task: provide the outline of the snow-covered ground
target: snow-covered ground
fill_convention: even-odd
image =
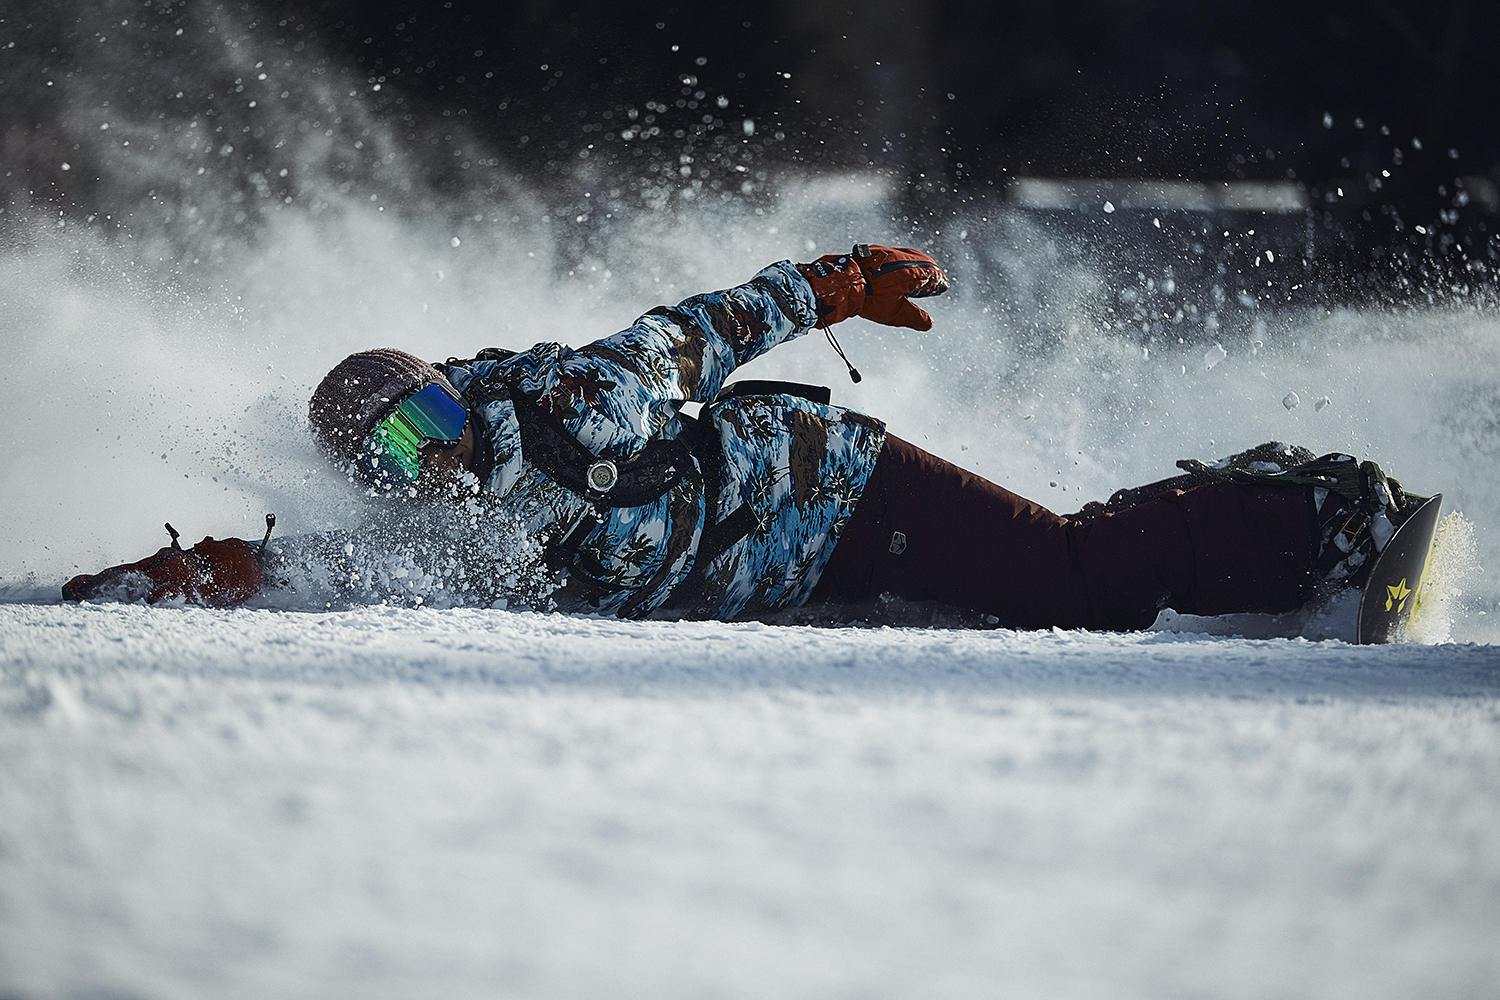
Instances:
[[[368,609],[323,613],[0,604],[0,995],[19,997],[958,996],[1468,997],[1488,994],[1500,975],[1500,654],[1487,645],[1364,647],[1283,639],[611,621],[479,610]]]
[[[673,272],[673,291],[612,290],[554,272],[497,284],[483,255],[445,267],[410,264],[437,241],[382,221],[384,244],[298,221],[231,293],[198,289],[180,311],[108,274],[70,264],[72,250],[126,266],[93,234],[48,234],[7,256],[2,461],[9,500],[0,571],[0,998],[443,997],[1479,996],[1500,976],[1500,604],[1489,577],[1497,518],[1496,320],[1483,310],[1348,311],[1271,316],[1273,347],[1227,345],[1225,358],[1141,351],[1082,326],[1050,355],[1019,353],[1012,338],[1038,315],[991,321],[976,290],[931,304],[942,326],[927,340],[854,325],[842,335],[867,377],[839,396],[891,421],[898,432],[1062,510],[1170,472],[1173,457],[1219,455],[1273,437],[1374,456],[1416,490],[1441,490],[1466,517],[1431,644],[1364,648],[1333,640],[1235,638],[1206,632],[1272,635],[1263,622],[1175,621],[1193,632],[1132,635],[615,621],[486,610],[377,607],[331,612],[60,605],[56,588],[67,576],[153,551],[169,518],[187,533],[256,536],[267,509],[291,532],[347,524],[353,501],[308,447],[301,413],[310,386],[345,350],[397,341],[434,356],[539,334],[579,343],[656,301],[743,276],[766,259],[811,248],[770,249],[798,203],[740,247]],[[757,374],[839,381],[836,360],[811,339],[769,357]],[[658,246],[704,246],[686,211]],[[1336,404],[1290,410],[1281,401],[1292,386]],[[486,250],[514,263],[514,250],[495,235]],[[372,310],[411,320],[373,327]]]
[[[0,544],[0,998],[415,997],[1477,996],[1500,979],[1500,543],[1500,323],[1488,292],[1353,309],[1294,304],[1258,290],[1316,278],[1298,238],[1255,260],[1255,291],[1180,286],[1165,263],[1089,262],[1072,231],[991,201],[912,221],[886,177],[786,175],[713,189],[579,166],[577,205],[476,158],[472,184],[424,188],[421,144],[404,146],[313,44],[295,59],[225,7],[187,4],[181,94],[136,93],[139,44],[177,45],[137,3],[75,3],[65,19],[87,54],[47,80],[63,113],[28,154],[33,172],[54,139],[72,161],[0,217],[0,474],[7,506]],[[865,380],[856,386],[817,337],[779,348],[745,375],[832,384],[836,401],[889,420],[894,432],[1060,511],[1272,438],[1374,458],[1416,493],[1444,492],[1453,521],[1438,603],[1417,645],[1348,646],[1349,620],[1164,620],[1140,635],[966,630],[921,609],[897,609],[894,628],[646,622],[414,606],[231,611],[59,603],[63,579],[156,550],[169,520],[187,537],[259,534],[268,510],[290,534],[353,525],[360,503],[309,446],[304,410],[312,385],[347,352],[388,344],[434,358],[555,339],[576,346],[621,327],[651,306],[745,279],[766,262],[844,250],[855,240],[919,245],[937,252],[955,280],[927,335],[849,321],[839,335]],[[1259,248],[1267,220],[1213,218],[1227,245]],[[1184,255],[1218,253],[1206,220],[1178,213]],[[87,175],[100,218],[44,199]],[[414,125],[474,147],[458,120]],[[211,125],[245,145],[201,140]],[[254,80],[255,100],[219,85]]]

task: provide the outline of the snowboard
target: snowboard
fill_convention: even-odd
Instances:
[[[1421,600],[1423,585],[1439,521],[1442,497],[1440,493],[1426,501],[1404,521],[1379,555],[1368,576],[1359,605],[1356,642],[1360,644],[1383,644],[1403,641],[1407,625]]]

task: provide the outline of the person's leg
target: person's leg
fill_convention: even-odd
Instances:
[[[1071,525],[1083,565],[1096,627],[1147,628],[1163,606],[1183,613],[1203,615],[1291,611],[1306,602],[1313,594],[1311,521],[1305,489],[1298,487],[1263,487],[1222,481],[1183,491],[1171,490],[1134,507]]]
[[[1220,483],[1184,492],[1172,491],[1130,509],[1080,522],[1069,520],[893,436],[888,436],[870,481],[813,594],[815,600],[861,600],[886,592],[914,600],[931,599],[992,614],[1007,626],[1133,629],[1149,626],[1162,606],[1200,615],[1256,610],[1283,611],[1297,607],[1310,595],[1310,530],[1303,492]]]
[[[888,435],[872,476],[820,579],[812,598],[858,600],[889,593],[913,600],[934,600],[995,614],[1007,625],[1032,626],[1083,624],[1089,619],[1086,590],[1067,523],[1046,509],[892,435]]]

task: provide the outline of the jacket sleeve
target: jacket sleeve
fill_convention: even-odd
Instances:
[[[637,320],[630,328],[558,357],[553,365],[534,365],[522,383],[587,446],[597,454],[629,459],[645,446],[646,440],[674,418],[684,401],[709,402],[737,367],[806,331],[816,323],[816,302],[810,286],[789,260],[767,266],[748,282],[727,290],[696,295],[672,307],[658,307]]]

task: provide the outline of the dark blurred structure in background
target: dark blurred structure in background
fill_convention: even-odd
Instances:
[[[1394,268],[1413,289],[1488,281],[1500,175],[1500,4],[1466,0],[1324,0],[1320,2],[1049,0],[828,3],[770,0],[753,5],[451,0],[294,0],[218,7],[298,45],[315,45],[357,85],[369,107],[414,146],[428,146],[435,184],[457,167],[445,156],[455,122],[486,148],[462,158],[523,178],[546,198],[564,202],[604,174],[754,198],[769,172],[872,171],[890,177],[905,215],[915,220],[958,202],[1007,198],[1027,211],[1079,213],[1081,205],[1028,201],[1021,178],[1273,183],[1300,192],[1301,201],[1270,222],[1323,257],[1332,289],[1389,283]],[[10,10],[0,42],[18,41],[1,111],[8,165],[31,156],[54,108],[33,76],[31,100],[17,101],[15,60],[24,53],[53,72],[88,57],[88,39],[71,16],[40,4]],[[1165,212],[1185,234],[1222,228],[1159,198],[1130,232],[1155,227]],[[46,197],[38,162],[22,162],[5,183]],[[190,4],[136,4],[158,21],[185,20]]]
[[[622,132],[658,129],[651,137],[674,160],[685,137],[701,142],[717,131],[758,146],[758,156],[820,168],[889,170],[908,183],[912,197],[998,186],[1021,176],[1297,180],[1305,184],[1317,220],[1364,248],[1412,243],[1442,249],[1444,239],[1482,245],[1489,229],[1480,211],[1495,212],[1500,151],[1500,5],[1475,0],[1299,2],[1125,2],[1114,0],[828,4],[781,0],[749,5],[514,2],[502,5],[350,2],[308,8],[338,44],[371,73],[434,105],[462,107],[505,155],[543,172],[563,170],[589,148],[607,164],[633,154]]]

